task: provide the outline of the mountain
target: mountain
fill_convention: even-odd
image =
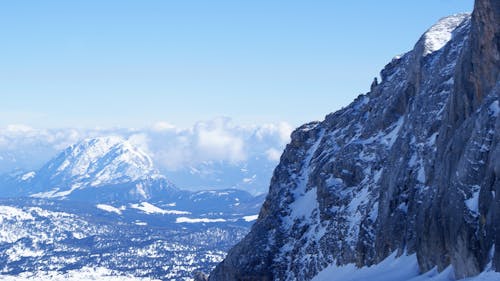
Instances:
[[[234,188],[246,190],[254,194],[261,194],[266,192],[274,168],[277,164],[281,153],[289,139],[292,128],[286,123],[265,124],[248,126],[237,125],[229,118],[220,117],[209,120],[200,121],[187,128],[175,128],[161,122],[156,126],[137,129],[130,128],[86,129],[66,128],[43,129],[20,125],[11,125],[0,128],[0,174],[10,173],[14,170],[33,171],[37,170],[61,152],[62,149],[86,139],[93,139],[99,136],[118,136],[134,146],[138,146],[153,160],[154,168],[182,189],[197,190]]]
[[[146,200],[157,198],[167,198],[178,190],[171,183],[154,168],[151,158],[145,153],[122,138],[112,136],[87,139],[69,147],[38,170],[16,175],[7,179],[8,183],[3,186],[2,194],[10,196],[26,196],[42,198],[64,198],[88,201],[111,201],[116,200],[123,201]]]
[[[500,78],[500,2],[496,0],[476,0],[473,15],[462,14],[444,18],[426,32],[411,51],[395,58],[382,70],[380,83],[375,80],[369,93],[360,96],[348,106],[327,116],[324,121],[305,124],[293,132],[291,142],[287,146],[273,175],[266,200],[250,233],[234,247],[210,275],[209,280],[367,280],[448,280],[480,275],[477,280],[500,280],[500,251],[500,202],[497,196],[500,191]]]
[[[146,153],[120,137],[109,136],[89,139],[84,140],[67,148],[37,171],[25,172],[16,171],[4,178],[0,190],[0,197],[11,198],[25,197],[75,201],[94,205],[99,204],[113,207],[128,208],[144,211],[153,208],[153,213],[163,213],[173,215],[191,214],[201,216],[206,216],[210,213],[217,214],[217,220],[223,215],[224,219],[249,215],[256,215],[265,196],[253,196],[246,191],[233,189],[207,190],[193,192],[176,188],[172,183],[155,168],[152,160]]]
[[[139,277],[161,280],[191,280],[195,271],[208,272],[223,259],[227,250],[245,235],[256,218],[265,196],[254,196],[243,190],[230,189],[198,191],[194,192],[178,189],[157,171],[149,155],[120,137],[100,137],[82,141],[67,148],[37,171],[26,172],[14,171],[4,178],[0,185],[0,223],[0,279],[9,278],[18,280],[24,276],[29,280],[50,280],[50,276],[62,276],[78,279],[81,275],[88,279],[99,280]]]

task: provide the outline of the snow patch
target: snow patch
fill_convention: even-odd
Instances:
[[[310,147],[305,156],[303,163],[304,167],[303,166],[301,174],[297,180],[297,186],[293,192],[294,194],[295,201],[290,204],[290,210],[289,223],[292,224],[295,219],[308,218],[312,215],[313,211],[319,207],[317,199],[316,188],[312,188],[307,191],[307,183],[311,167],[310,167],[312,159],[319,146],[324,135],[324,131],[322,131],[319,136],[315,143]]]
[[[257,176],[257,175],[254,174],[253,176],[249,178],[245,178],[243,179],[243,183],[248,184],[252,183],[256,180]]]
[[[221,218],[216,219],[202,218],[194,218],[180,217],[176,219],[176,223],[211,223],[222,222],[226,222],[226,220]]]
[[[313,188],[303,195],[299,197],[291,204],[290,205],[291,213],[291,217],[292,219],[309,218],[307,217],[311,215],[313,209],[317,208],[318,203],[317,199],[316,188]]]
[[[471,197],[468,199],[464,201],[467,207],[472,213],[477,214],[479,213],[479,202],[480,186],[476,185],[474,185],[473,188],[474,191]]]
[[[426,175],[425,170],[423,163],[421,163],[417,174],[417,178],[418,182],[423,183],[421,184],[425,183],[426,179]]]
[[[393,128],[390,132],[385,135],[384,139],[386,144],[389,148],[392,147],[396,140],[398,136],[398,134],[402,127],[404,119],[403,115],[402,117],[399,118],[398,121],[393,124]]]
[[[351,215],[347,218],[349,225],[349,234],[346,238],[347,241],[352,242],[356,241],[359,233],[359,226],[362,220],[362,215],[359,208],[363,205],[369,202],[369,189],[366,187],[355,193],[351,201],[347,207],[348,210]]]
[[[494,101],[489,107],[490,112],[491,112],[494,117],[498,117],[500,113],[500,107],[498,99],[497,101]]]
[[[26,181],[35,177],[36,173],[33,171],[31,172],[29,172],[23,175],[21,178],[22,181]]]
[[[34,220],[34,217],[29,213],[25,212],[22,210],[14,207],[6,206],[0,206],[0,224],[5,220],[14,220],[18,221],[27,220]]]
[[[60,190],[57,188],[55,188],[51,190],[46,192],[41,192],[30,195],[30,197],[35,198],[51,198],[55,197],[54,195]]]
[[[107,212],[117,213],[116,214],[120,215],[122,214],[122,210],[119,210],[121,209],[109,205],[103,204],[100,204],[96,205],[97,208]]]
[[[137,209],[147,214],[160,214],[179,215],[184,215],[191,214],[190,212],[175,210],[168,210],[162,209],[147,202],[142,202],[139,204],[130,204],[131,208]]]
[[[43,256],[43,251],[40,250],[36,251],[25,246],[25,245],[21,244],[17,244],[12,247],[8,249],[5,253],[8,257],[8,260],[11,262],[19,261],[24,258],[31,257],[39,257]]]
[[[252,215],[248,216],[244,216],[243,219],[248,222],[249,222],[257,220],[258,216],[259,215]]]
[[[424,43],[424,47],[423,56],[426,56],[432,53],[441,49],[451,40],[453,31],[465,20],[470,18],[470,14],[459,14],[446,17],[440,20],[427,31],[423,36]]]
[[[136,184],[136,188],[137,194],[139,194],[142,198],[146,199],[147,197],[147,195],[144,189],[144,186],[143,185],[139,183],[140,184]]]

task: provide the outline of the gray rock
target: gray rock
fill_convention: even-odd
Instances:
[[[197,271],[193,273],[193,277],[194,281],[206,281],[208,280],[208,276],[205,274],[199,271]]]
[[[381,80],[368,94],[360,96],[346,108],[326,116],[324,121],[304,125],[295,131],[274,172],[267,198],[252,230],[211,273],[208,280],[310,280],[328,265],[354,263],[358,266],[377,264],[393,252],[400,254],[417,254],[420,270],[424,272],[436,266],[440,271],[453,264],[456,278],[478,275],[491,262],[496,270],[500,271],[500,100],[499,70],[500,66],[500,2],[495,0],[477,0],[473,16],[457,15],[443,19],[420,38],[413,50],[392,60],[381,72]]]

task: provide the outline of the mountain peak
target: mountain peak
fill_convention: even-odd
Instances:
[[[69,147],[46,166],[46,170],[50,172],[52,180],[58,177],[70,180],[77,185],[87,182],[91,186],[96,186],[134,181],[144,178],[154,176],[158,176],[159,173],[155,170],[151,158],[143,151],[121,137],[110,136],[82,140],[83,141]]]
[[[30,174],[26,174],[19,178],[20,182],[24,183],[29,180],[29,185],[22,193],[33,197],[48,198],[74,198],[85,201],[120,200],[140,200],[168,196],[168,192],[176,189],[154,166],[151,157],[142,150],[125,139],[117,136],[107,136],[85,139],[67,148],[40,169]]]
[[[469,20],[471,16],[467,13],[461,13],[445,17],[441,19],[427,30],[422,37],[424,46],[423,55],[424,57],[434,52],[439,50],[443,47],[451,40],[453,31],[466,20]]]

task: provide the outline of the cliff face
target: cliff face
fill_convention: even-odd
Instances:
[[[398,255],[417,253],[420,270],[424,272],[436,266],[441,270],[452,264],[457,278],[478,274],[491,262],[494,269],[500,272],[500,136],[500,84],[499,80],[500,58],[500,0],[477,0],[472,16],[456,15],[443,19],[425,33],[410,52],[391,61],[381,72],[382,81],[347,107],[326,117],[324,121],[304,125],[295,131],[274,173],[267,198],[252,231],[230,251],[226,258],[210,275],[209,280],[310,280],[328,265],[354,263],[359,266],[377,264],[395,251]]]

